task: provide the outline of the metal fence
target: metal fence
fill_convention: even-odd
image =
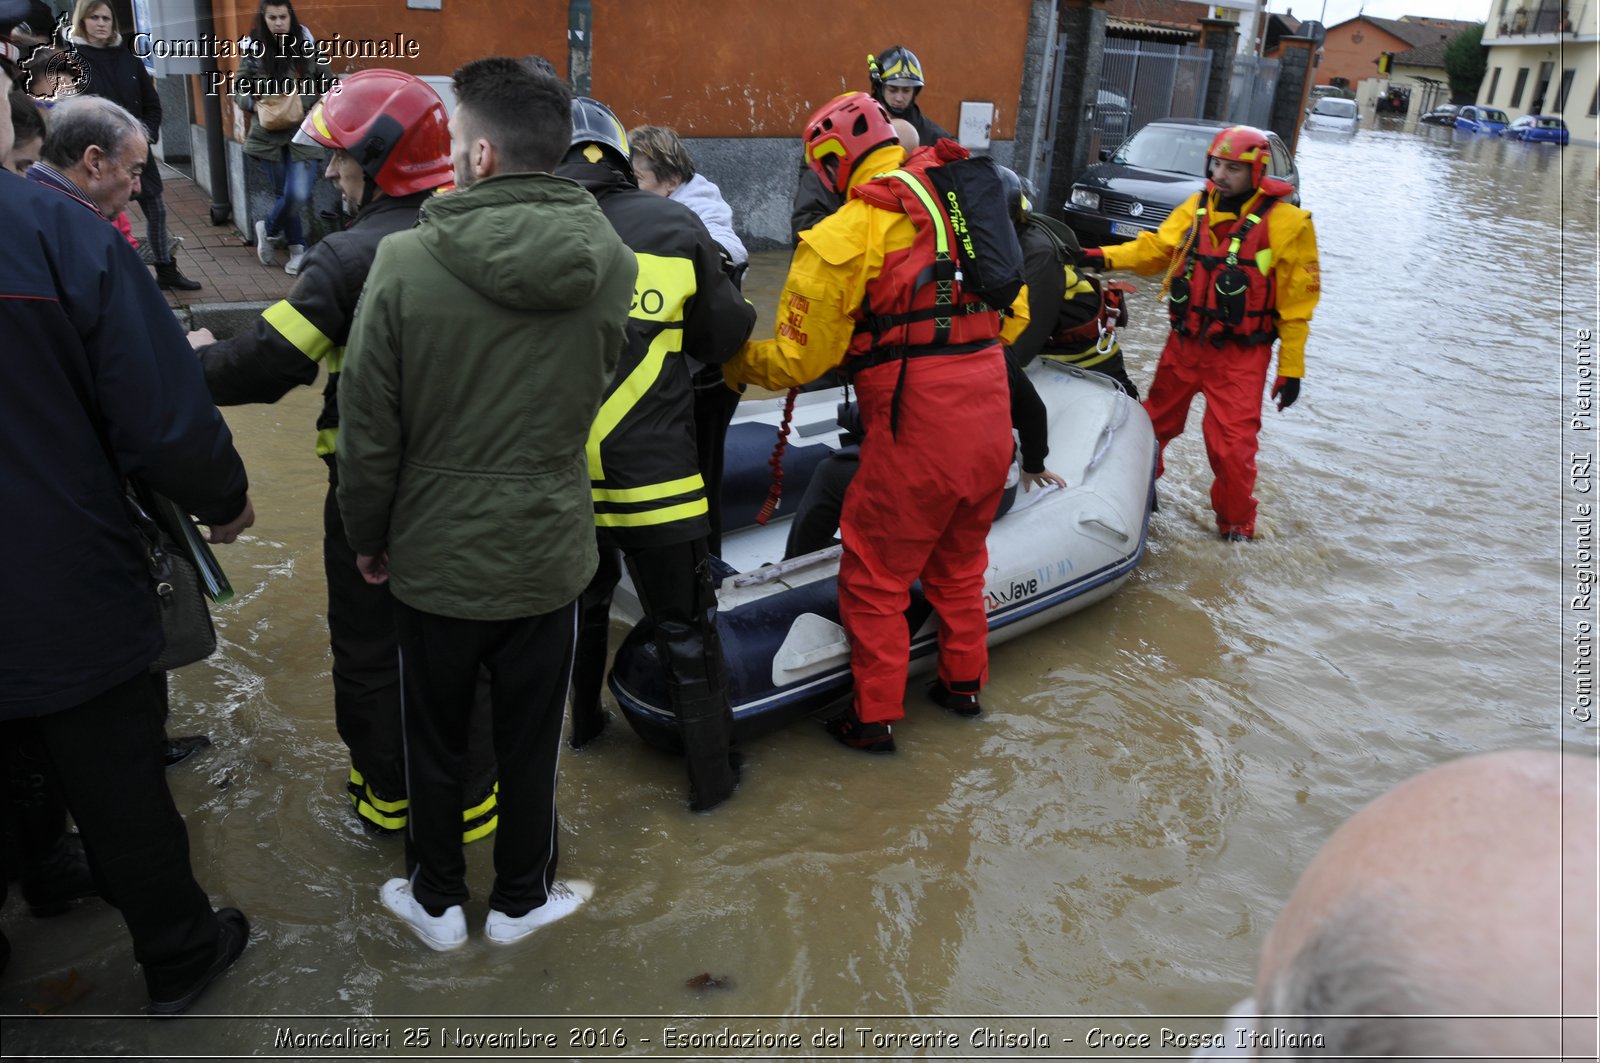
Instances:
[[[1230,89],[1228,122],[1267,128],[1271,120],[1271,111],[1279,74],[1280,63],[1278,59],[1242,55],[1235,58]]]
[[[1103,50],[1102,72],[1097,97],[1095,125],[1102,150],[1114,150],[1129,135],[1150,121],[1170,117],[1201,117],[1210,75],[1211,51],[1192,45],[1179,45],[1108,39]]]

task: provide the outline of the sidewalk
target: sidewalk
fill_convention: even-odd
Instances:
[[[170,233],[184,242],[176,246],[174,257],[181,272],[204,286],[196,292],[163,290],[169,304],[176,310],[192,309],[210,304],[239,303],[268,305],[285,297],[295,279],[282,272],[287,253],[279,248],[274,266],[264,266],[256,259],[253,238],[247,242],[234,221],[218,227],[210,222],[210,197],[201,187],[169,166],[162,166],[162,179]],[[136,202],[129,202],[128,213],[134,235],[143,243],[146,230],[145,221]]]

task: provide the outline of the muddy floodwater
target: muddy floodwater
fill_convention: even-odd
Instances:
[[[1458,754],[1517,746],[1592,749],[1596,732],[1567,714],[1572,615],[1565,596],[1573,336],[1596,325],[1596,149],[1512,143],[1425,128],[1301,142],[1298,165],[1320,239],[1325,293],[1314,320],[1300,405],[1264,414],[1257,542],[1216,541],[1198,425],[1172,446],[1143,564],[1112,599],[998,648],[981,719],[962,720],[911,698],[894,757],[861,756],[806,722],[749,744],[738,796],[708,816],[685,811],[683,768],[620,727],[560,764],[561,872],[596,883],[591,904],[517,948],[493,949],[479,935],[491,873],[487,843],[470,848],[473,940],[454,955],[429,952],[378,906],[378,885],[403,869],[401,842],[363,834],[344,799],[345,753],[333,727],[320,540],[325,471],[311,451],[320,392],[304,388],[276,405],[227,410],[252,477],[258,524],[238,545],[218,551],[241,595],[217,612],[221,652],[174,677],[174,733],[209,732],[215,747],[170,772],[202,885],[252,919],[251,947],[185,1021],[140,1020],[144,989],[116,911],[91,901],[61,919],[32,920],[15,900],[3,916],[15,955],[0,981],[7,1056],[466,1058],[965,1056],[1064,1054],[1101,1031],[1214,1030],[1217,1016],[1251,989],[1256,951],[1298,872],[1340,821],[1399,780]],[[1133,379],[1147,389],[1165,330],[1153,280],[1142,282],[1123,341]],[[768,331],[787,256],[759,254],[746,287]]]

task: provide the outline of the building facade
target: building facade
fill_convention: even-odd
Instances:
[[[1600,108],[1600,6],[1595,0],[1573,5],[1552,0],[1493,0],[1482,42],[1489,50],[1486,75],[1475,102],[1504,109],[1511,118],[1537,113],[1563,116],[1574,138],[1594,143],[1600,137],[1596,131]]]

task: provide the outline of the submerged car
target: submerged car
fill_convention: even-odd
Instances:
[[[1073,183],[1063,217],[1086,247],[1118,243],[1159,227],[1176,206],[1204,187],[1207,152],[1218,131],[1233,123],[1201,119],[1166,119],[1144,125],[1105,161],[1089,168]],[[1274,133],[1266,132],[1272,153],[1268,174],[1289,182],[1296,190],[1289,201],[1298,204],[1299,175],[1285,143]]]
[[[1527,115],[1518,118],[1500,134],[1504,137],[1525,141],[1549,142],[1564,145],[1569,143],[1569,130],[1563,119],[1557,116]]]
[[[1419,121],[1425,124],[1454,125],[1457,115],[1461,108],[1458,104],[1444,104],[1420,116]]]
[[[1312,107],[1305,120],[1304,129],[1311,131],[1347,134],[1354,134],[1359,128],[1359,109],[1356,101],[1332,96],[1319,99]]]
[[[1455,128],[1461,131],[1498,134],[1506,128],[1509,123],[1509,119],[1505,112],[1496,108],[1469,106],[1461,107],[1455,118]]]

